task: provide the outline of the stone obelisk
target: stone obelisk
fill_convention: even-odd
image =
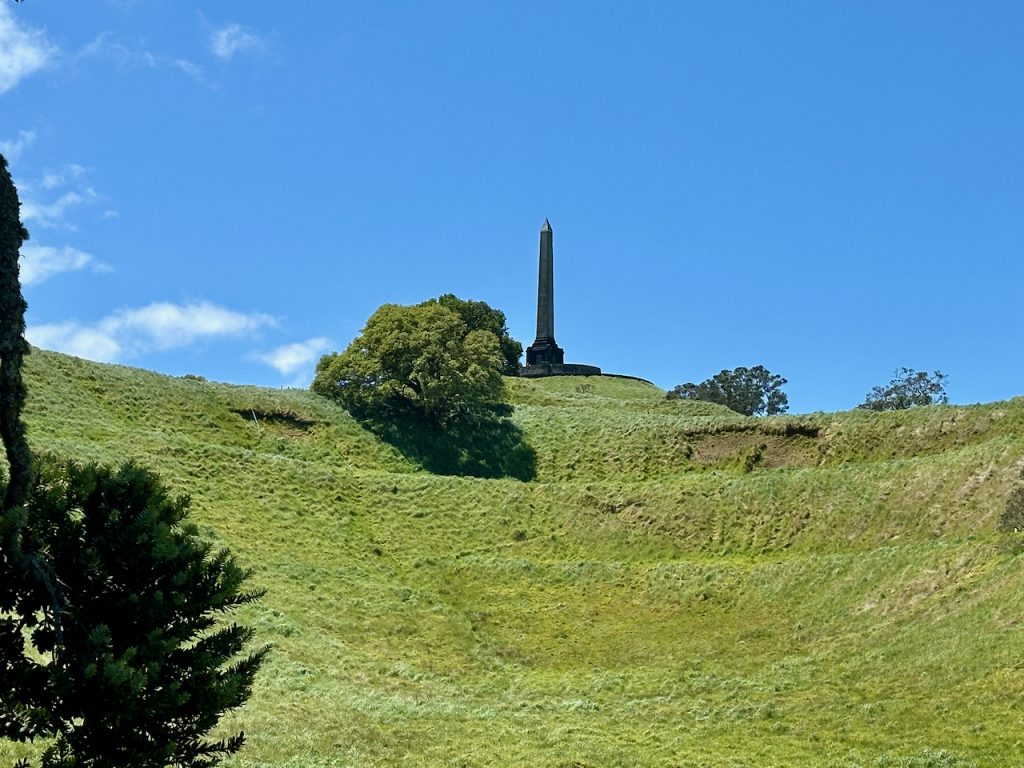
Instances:
[[[535,341],[526,351],[527,365],[562,365],[564,361],[564,351],[557,346],[554,336],[554,298],[553,275],[553,232],[547,218],[540,231],[540,244],[537,317],[537,333]]]

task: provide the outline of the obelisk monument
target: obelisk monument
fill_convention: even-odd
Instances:
[[[521,368],[520,375],[530,378],[553,376],[592,376],[602,374],[599,367],[581,364],[564,364],[564,350],[557,345],[554,336],[553,238],[553,233],[549,221],[545,220],[540,232],[540,251],[538,281],[537,334],[535,341],[526,351],[526,365]]]
[[[553,274],[553,232],[549,222],[546,218],[540,232],[540,249],[538,283],[537,332],[535,342],[526,350],[526,361],[528,366],[541,364],[562,365],[564,361],[564,352],[557,344],[554,337],[554,297]]]

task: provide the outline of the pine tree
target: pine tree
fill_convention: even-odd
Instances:
[[[33,475],[32,459],[21,414],[27,394],[21,373],[23,360],[29,349],[24,337],[26,304],[20,290],[18,259],[21,245],[29,237],[20,220],[20,202],[4,156],[0,153],[0,433],[7,459],[8,479],[0,494],[0,714],[0,732],[0,737],[30,738],[37,733],[35,714],[20,702],[21,694],[44,682],[27,661],[22,628],[31,625],[40,609],[55,602],[48,599],[46,587],[55,593],[55,583],[44,561],[35,553],[24,550],[22,538]]]
[[[224,713],[245,703],[266,648],[246,652],[253,630],[219,621],[225,613],[258,599],[262,593],[243,589],[248,575],[225,548],[215,551],[186,520],[188,498],[172,498],[156,476],[130,462],[117,469],[42,459],[30,502],[25,544],[46,551],[67,598],[59,625],[50,610],[34,620],[23,616],[19,630],[30,630],[31,643],[43,659],[24,661],[19,681],[35,684],[18,692],[18,708],[0,707],[14,715],[0,715],[0,733],[57,736],[43,758],[43,768],[90,766],[109,768],[162,768],[167,765],[204,768],[243,746],[243,733],[216,742],[203,739]]]
[[[23,358],[30,351],[25,336],[25,312],[27,307],[20,290],[18,258],[21,246],[29,235],[20,222],[20,202],[8,169],[6,158],[0,155],[0,436],[5,448],[9,466],[9,478],[3,502],[0,536],[5,552],[12,543],[17,523],[16,510],[25,503],[32,483],[32,463],[21,415],[26,393],[21,373]]]

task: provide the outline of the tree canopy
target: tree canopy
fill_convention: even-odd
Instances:
[[[698,384],[687,383],[676,386],[666,394],[668,398],[701,400],[721,404],[742,415],[770,415],[784,413],[788,408],[788,398],[781,388],[788,381],[759,365],[752,368],[740,367],[730,370],[724,369],[714,376]]]
[[[499,338],[490,330],[468,328],[458,312],[436,300],[415,306],[383,305],[370,317],[361,333],[344,352],[324,355],[319,361],[312,388],[315,392],[336,399],[349,408],[378,408],[393,404],[411,404],[431,420],[438,422],[500,402],[503,395],[502,371],[507,361],[502,354]]]
[[[915,407],[948,402],[944,382],[948,375],[936,370],[931,376],[925,371],[918,371],[905,367],[896,370],[893,378],[888,385],[876,385],[857,408],[875,411],[901,410]]]
[[[501,353],[504,362],[501,371],[504,375],[515,376],[520,372],[520,362],[523,352],[522,344],[509,336],[505,314],[482,301],[463,300],[450,293],[437,298],[428,300],[425,304],[434,303],[455,311],[466,325],[467,333],[478,330],[490,331],[498,340]]]

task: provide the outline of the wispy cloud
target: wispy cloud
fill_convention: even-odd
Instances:
[[[143,67],[150,68],[157,68],[159,61],[159,57],[138,43],[125,43],[114,39],[109,32],[102,32],[77,51],[73,57],[74,61],[85,59],[100,59],[110,61],[120,68],[127,69]]]
[[[305,368],[309,368],[323,353],[331,349],[333,343],[330,339],[323,337],[317,337],[302,341],[280,346],[268,352],[254,355],[255,359],[274,368],[284,375],[291,375]]]
[[[86,169],[82,166],[71,162],[62,169],[58,171],[49,171],[45,173],[40,184],[45,189],[55,189],[80,180],[86,175]]]
[[[103,32],[79,50],[75,56],[74,60],[91,59],[106,60],[121,70],[144,69],[158,70],[169,69],[181,72],[195,82],[215,87],[208,79],[202,67],[192,60],[181,57],[169,56],[151,51],[139,42],[124,42],[114,39],[109,32]]]
[[[229,23],[223,27],[211,30],[209,37],[209,44],[211,52],[220,59],[229,60],[239,53],[246,52],[259,52],[265,49],[265,43],[262,37],[250,30],[236,23]]]
[[[36,138],[36,132],[33,130],[20,130],[16,139],[0,141],[0,151],[10,163],[15,163],[20,157],[23,151],[30,147],[34,142]]]
[[[62,194],[52,203],[45,204],[29,199],[24,200],[21,207],[21,217],[24,222],[28,223],[32,222],[48,228],[62,227],[68,229],[77,228],[67,221],[66,215],[69,210],[78,206],[92,202],[99,196],[90,188],[81,193],[74,191],[69,191]]]
[[[93,324],[71,322],[29,326],[26,336],[33,345],[103,362],[114,362],[150,352],[186,347],[200,340],[248,335],[276,322],[271,316],[259,313],[241,313],[207,302],[189,304],[155,303],[140,308],[120,310]]]
[[[78,208],[96,203],[102,199],[88,181],[88,169],[78,164],[70,163],[57,170],[46,170],[41,177],[30,179],[18,179],[18,186],[21,197],[21,216],[23,221],[34,226],[48,228],[77,229],[71,220],[71,213]]]
[[[22,284],[27,286],[36,285],[45,281],[54,275],[88,268],[94,271],[109,271],[109,267],[99,262],[90,254],[69,246],[59,248],[27,242],[21,247],[20,278]]]
[[[20,218],[34,230],[38,228],[59,228],[73,231],[77,228],[70,219],[71,212],[76,208],[97,202],[103,198],[87,183],[88,169],[76,163],[68,163],[56,170],[47,170],[35,178],[17,180],[20,200]],[[91,254],[71,246],[55,247],[43,244],[34,239],[20,249],[20,280],[26,286],[39,284],[60,273],[89,269],[93,271],[109,271],[111,267],[96,260]],[[7,157],[17,157],[35,142],[35,131],[21,130],[17,139],[0,142],[0,148]]]
[[[184,73],[195,82],[203,84],[207,84],[207,79],[203,70],[198,64],[187,59],[179,58],[172,61],[172,66]]]
[[[18,23],[8,3],[1,3],[0,8],[0,94],[14,88],[21,80],[35,72],[48,66],[57,54],[58,48],[46,38],[45,32],[26,27]]]

